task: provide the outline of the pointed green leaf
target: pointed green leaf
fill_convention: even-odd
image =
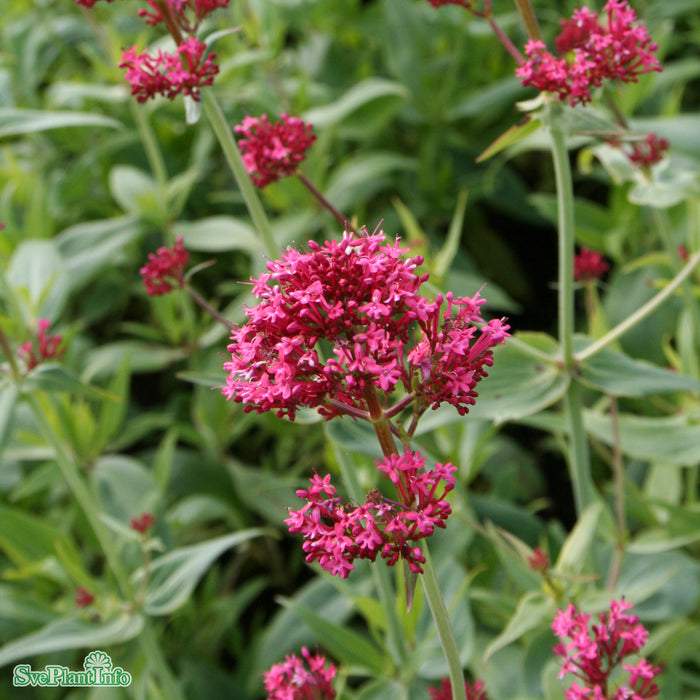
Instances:
[[[511,127],[499,137],[485,150],[475,159],[477,163],[483,162],[509,147],[517,143],[539,129],[541,125],[541,120],[534,118],[524,117],[521,122]]]
[[[52,129],[70,127],[93,127],[123,128],[122,124],[118,121],[101,115],[81,112],[57,111],[48,111],[8,108],[0,108],[0,138],[44,131]]]
[[[124,642],[134,638],[141,632],[144,622],[143,617],[139,614],[122,613],[104,622],[91,622],[79,619],[61,619],[50,623],[36,632],[12,641],[0,647],[0,667],[20,660],[26,660],[41,654],[68,649],[94,649]]]
[[[209,540],[199,544],[176,549],[158,558],[150,564],[145,609],[150,615],[167,615],[186,603],[198,582],[217,558],[226,550],[267,533],[263,528],[253,528]],[[133,577],[136,582],[142,580],[144,575],[143,569],[139,569]]]
[[[344,663],[356,668],[366,669],[370,675],[385,675],[390,667],[391,663],[388,657],[378,648],[363,636],[345,626],[330,622],[318,615],[309,608],[287,599],[282,599],[282,604],[292,609],[311,629],[317,637],[319,644],[323,645],[328,651]]]

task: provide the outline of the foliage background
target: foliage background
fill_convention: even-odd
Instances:
[[[182,234],[195,263],[217,259],[194,283],[235,322],[249,298],[242,281],[263,269],[265,257],[206,120],[185,127],[181,101],[135,105],[116,66],[123,48],[155,39],[136,15],[136,2],[101,4],[87,12],[71,2],[5,0],[0,37],[0,252],[5,278],[0,321],[17,346],[26,340],[39,317],[48,317],[66,339],[65,374],[38,377],[24,389],[40,397],[46,416],[95,493],[129,572],[141,565],[139,543],[128,531],[128,521],[147,509],[157,517],[155,535],[166,552],[201,543],[200,559],[184,557],[176,583],[159,590],[157,576],[149,590],[156,639],[188,697],[261,698],[260,672],[303,644],[319,644],[342,664],[347,698],[425,697],[427,685],[446,672],[420,596],[413,616],[402,615],[408,639],[417,646],[412,668],[395,670],[382,638],[385,621],[364,568],[343,584],[314,574],[304,563],[299,540],[286,534],[282,521],[311,470],[338,472],[338,460],[349,460],[364,488],[372,487],[374,451],[361,426],[245,414],[210,388],[221,381],[226,335],[182,295],[148,299],[137,274],[148,252]],[[474,159],[520,117],[513,103],[533,95],[513,75],[513,63],[483,22],[455,7],[435,8],[414,0],[235,0],[206,29],[241,27],[215,45],[222,69],[214,88],[232,125],[248,114],[289,112],[315,123],[318,139],[302,169],[336,206],[369,226],[400,234],[422,255],[437,287],[471,295],[485,282],[490,315],[508,314],[514,330],[556,333],[556,241],[552,167],[540,140],[478,164]],[[576,519],[562,449],[562,430],[554,407],[506,424],[475,412],[464,420],[444,411],[426,417],[418,443],[435,460],[450,458],[461,465],[452,521],[433,547],[469,671],[486,680],[492,698],[561,698],[548,623],[557,605],[496,526],[548,551],[575,597],[602,610],[610,596],[603,577],[616,550],[612,508],[593,513],[571,534]],[[87,647],[103,648],[136,678],[130,696],[158,697],[158,671],[138,643],[139,617],[125,608],[89,526],[64,484],[53,453],[28,407],[3,384],[0,399],[0,659],[6,663],[0,685],[9,687],[16,641],[49,626],[49,646],[31,640],[23,651],[36,668],[52,662],[79,668]],[[591,334],[622,319],[651,296],[676,263],[657,233],[662,223],[671,244],[698,249],[700,214],[696,185],[700,150],[700,11],[698,0],[634,2],[658,44],[665,69],[619,91],[619,102],[635,128],[671,139],[673,169],[691,174],[680,199],[668,208],[630,204],[631,183],[615,183],[582,139],[576,148],[577,242],[602,250],[614,266],[603,286]],[[653,419],[678,414],[677,422],[633,425],[623,447],[631,545],[614,591],[639,604],[637,613],[654,630],[650,647],[664,665],[663,698],[700,698],[699,551],[697,388],[694,392],[620,397],[620,412]],[[618,349],[640,359],[700,378],[697,338],[685,329],[690,306],[677,297],[621,339]],[[338,235],[337,227],[293,177],[267,188],[262,195],[281,245]],[[613,501],[609,438],[592,417],[596,481],[610,505]],[[538,17],[549,40],[576,3],[535,2]],[[500,24],[519,46],[526,40],[513,4],[504,0],[493,3]],[[451,260],[443,246],[462,191],[468,194],[459,244]],[[60,624],[90,625],[90,617],[102,631],[77,648]],[[264,535],[218,550],[214,539],[258,526]],[[79,584],[97,594],[94,609],[76,611],[73,598]],[[61,697],[48,690],[12,691],[12,697]],[[70,697],[119,697],[118,692],[84,690]],[[600,408],[599,393],[590,391],[590,409]]]

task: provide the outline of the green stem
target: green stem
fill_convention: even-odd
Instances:
[[[563,370],[571,377],[564,403],[571,439],[569,447],[569,466],[576,509],[579,516],[595,498],[588,447],[583,421],[583,406],[580,387],[574,377],[575,363],[573,348],[574,320],[574,280],[573,276],[575,245],[575,228],[573,183],[565,133],[559,127],[558,121],[561,117],[560,105],[552,105],[551,122],[550,127],[558,206],[558,262],[559,268],[558,287],[559,337],[562,353]]]
[[[64,479],[87,519],[105,556],[108,566],[116,580],[122,596],[132,604],[134,600],[134,595],[124,568],[114,545],[114,541],[107,532],[100,518],[97,498],[92,494],[80,475],[77,465],[68,452],[62,441],[48,421],[46,408],[42,404],[38,396],[30,394],[27,398],[35,421],[44,437],[54,450],[57,463]]]
[[[154,133],[146,114],[146,108],[142,105],[138,104],[135,100],[130,100],[131,110],[134,117],[141,140],[152,172],[158,186],[160,197],[165,208],[166,188],[168,179],[166,167]]]
[[[700,250],[691,257],[683,268],[671,281],[667,286],[622,322],[612,329],[601,338],[584,349],[575,356],[576,363],[580,363],[588,359],[616,340],[649,315],[675,293],[675,292],[700,262]]]
[[[458,648],[452,630],[448,612],[439,585],[428,547],[424,540],[421,544],[421,551],[426,560],[423,566],[424,573],[420,576],[425,594],[434,620],[436,625],[443,652],[447,661],[453,700],[466,700],[466,694],[463,671]]]
[[[243,197],[254,225],[262,239],[268,254],[272,259],[278,257],[280,251],[271,231],[270,225],[255,187],[247,172],[231,129],[216,98],[210,90],[205,90],[203,94],[204,110],[217,138]]]
[[[388,629],[389,642],[394,651],[396,660],[399,668],[403,667],[408,656],[408,650],[404,632],[396,611],[396,594],[392,585],[390,573],[387,567],[380,562],[371,567],[372,573],[379,595],[382,606],[386,613]],[[341,472],[342,477],[349,496],[358,503],[362,502],[364,498],[360,484],[355,471],[342,453],[338,445],[333,441],[334,450]]]
[[[160,645],[155,637],[154,632],[149,619],[145,619],[143,628],[139,637],[139,642],[145,657],[155,668],[157,674],[160,678],[165,697],[175,700],[185,700],[185,697],[176,679],[173,675],[164,656]]]
[[[123,597],[135,608],[136,604],[135,596],[115,546],[100,518],[98,507],[98,499],[92,494],[82,478],[74,461],[70,456],[63,443],[46,418],[46,411],[37,395],[28,395],[28,401],[35,420],[44,437],[54,450],[58,466],[65,480],[87,519],[95,535]],[[156,667],[167,696],[176,700],[185,699],[163,656],[159,645],[153,636],[148,619],[144,619],[144,629],[137,638],[145,656]]]

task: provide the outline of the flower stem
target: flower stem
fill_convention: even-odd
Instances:
[[[519,66],[525,62],[523,56],[496,22],[493,16],[492,9],[491,0],[486,0],[485,5],[485,10],[482,16],[487,20],[492,30],[503,45]]]
[[[208,313],[216,320],[230,330],[235,329],[235,324],[225,317],[205,300],[201,295],[188,285],[184,287],[185,290],[193,300],[199,306]]]
[[[538,23],[530,0],[515,0],[516,6],[519,12],[529,38],[533,40],[541,40],[542,38]]]
[[[158,146],[157,140],[146,114],[146,107],[130,99],[131,110],[151,169],[158,186],[159,196],[161,200],[161,204],[165,210],[166,205],[166,200],[167,172],[162,154]]]
[[[577,363],[581,363],[594,355],[616,340],[649,315],[675,293],[675,292],[700,262],[700,250],[692,256],[681,270],[671,281],[668,285],[632,314],[598,340],[576,354],[575,359]]]
[[[296,175],[302,183],[316,199],[320,205],[329,211],[345,230],[350,231],[359,237],[360,234],[350,222],[351,221],[330,203],[326,198],[303,173],[297,171]]]
[[[596,497],[591,473],[589,452],[583,420],[583,407],[580,387],[575,378],[575,360],[573,352],[574,312],[574,281],[573,277],[575,242],[575,229],[573,184],[565,133],[559,126],[562,111],[559,105],[552,105],[550,127],[558,206],[558,263],[559,267],[558,286],[559,337],[562,354],[563,370],[571,376],[564,403],[571,439],[569,453],[569,466],[576,509],[579,516]]]
[[[231,129],[216,98],[211,91],[202,91],[205,112],[213,129],[244,199],[254,225],[262,239],[268,254],[272,259],[279,255],[279,248],[272,234],[270,225],[255,187],[247,172]]]
[[[404,633],[396,611],[395,596],[395,591],[392,586],[390,573],[387,567],[382,565],[375,565],[371,567],[372,573],[382,606],[386,615],[389,641],[394,650],[397,663],[399,667],[403,667],[408,656],[408,650]],[[349,464],[338,445],[333,441],[334,450],[348,494],[353,500],[359,503],[363,501],[362,490],[355,471]]]
[[[423,587],[438,633],[442,648],[447,662],[452,691],[453,700],[467,700],[463,672],[458,648],[451,627],[448,612],[439,585],[427,544],[424,540],[421,544],[421,551],[426,560],[423,566],[424,572],[421,576]]]

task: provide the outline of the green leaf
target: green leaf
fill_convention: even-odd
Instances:
[[[280,599],[283,605],[290,608],[305,622],[318,638],[319,644],[323,645],[331,654],[346,664],[356,669],[365,669],[369,675],[376,676],[386,675],[391,665],[390,659],[379,649],[364,637],[345,626],[331,622],[321,617],[309,608],[289,599]]]
[[[440,278],[444,277],[450,268],[459,247],[463,226],[468,194],[467,190],[461,190],[458,195],[455,209],[444,245],[434,259],[433,266],[435,274]]]
[[[620,448],[624,454],[646,462],[651,461],[665,462],[675,466],[690,466],[700,463],[700,425],[688,415],[679,415],[668,417],[649,417],[626,414],[621,414],[618,418]],[[615,443],[610,416],[587,410],[584,417],[587,431],[606,444],[611,445]]]
[[[488,371],[489,376],[480,382],[477,389],[479,395],[475,405],[470,408],[469,415],[479,419],[490,419],[499,423],[528,416],[538,412],[551,405],[563,396],[569,384],[569,378],[554,364],[525,354],[507,340],[505,344],[494,349],[494,364]],[[553,358],[557,357],[558,345],[555,340],[546,334],[526,332],[517,334],[517,340]]]
[[[173,234],[183,237],[185,246],[188,250],[203,252],[221,252],[233,250],[242,250],[250,252],[257,252],[261,250],[261,244],[260,240],[251,226],[233,217],[227,216],[214,216],[190,222],[180,221],[173,224]]]
[[[325,197],[341,210],[347,210],[354,206],[360,201],[382,190],[390,184],[388,176],[396,171],[407,171],[416,169],[416,163],[414,159],[391,152],[365,152],[347,159],[332,175],[326,188]]]
[[[665,530],[658,528],[659,529],[648,530],[643,532],[632,540],[625,548],[625,553],[652,555],[686,546],[700,540],[700,532],[695,532],[680,536],[672,536]]]
[[[590,549],[597,531],[599,522],[603,513],[603,503],[596,501],[586,508],[580,517],[576,525],[567,538],[560,552],[555,569],[569,573],[580,573],[585,567]]]
[[[2,462],[2,454],[9,437],[12,425],[15,408],[19,394],[19,390],[16,384],[8,381],[4,385],[0,387],[0,465]]]
[[[637,397],[649,394],[677,391],[700,391],[700,380],[632,358],[610,348],[605,348],[581,364],[579,377],[584,383],[605,393],[617,396]],[[579,335],[573,344],[577,353],[594,341]]]
[[[224,551],[254,538],[266,534],[266,530],[259,528],[253,528],[209,540],[202,543],[173,550],[153,561],[149,567],[145,611],[152,615],[168,615],[186,603],[198,582],[212,564]],[[136,583],[143,579],[144,571],[141,567],[133,576]]]
[[[17,290],[23,290],[26,294],[17,294],[17,298],[28,303],[28,307],[24,304],[24,311],[28,319],[47,318],[53,323],[58,319],[67,299],[70,288],[70,279],[64,262],[54,240],[24,240],[16,249],[10,261],[7,273],[7,280],[10,286]]]
[[[58,392],[66,392],[112,402],[119,402],[119,397],[110,392],[84,382],[77,378],[63,366],[53,363],[44,363],[32,370],[22,385],[23,391],[30,392],[39,390],[51,393]]]
[[[517,143],[526,137],[538,130],[542,125],[540,119],[526,117],[524,123],[519,123],[511,127],[500,136],[476,158],[476,162],[480,163],[485,161],[512,145]]]
[[[122,209],[128,214],[147,215],[160,209],[159,203],[161,199],[156,181],[147,173],[132,166],[119,165],[112,168],[109,174],[109,182],[111,194]]]
[[[62,231],[55,239],[59,251],[64,259],[70,285],[73,291],[90,282],[104,267],[114,264],[128,245],[142,234],[142,228],[137,217],[128,215],[109,219],[92,221],[78,224]]]
[[[555,610],[555,605],[553,601],[542,593],[537,591],[530,591],[520,599],[515,613],[501,633],[489,644],[484,653],[483,660],[485,664],[492,655],[509,644],[519,639],[527,632],[550,623]]]
[[[81,112],[59,111],[47,111],[11,108],[0,108],[0,138],[8,137],[66,127],[103,127],[120,129],[124,126],[118,121],[101,115]]]
[[[354,135],[360,138],[365,138],[374,131],[378,129],[396,113],[407,100],[408,93],[405,87],[399,83],[380,78],[370,77],[356,84],[336,101],[310,110],[303,115],[303,119],[317,127],[326,128],[332,125],[342,125],[345,133],[350,136]]]
[[[141,632],[144,622],[143,617],[139,614],[122,613],[104,622],[90,622],[79,619],[63,619],[54,621],[37,631],[8,643],[0,648],[0,667],[19,660],[23,660],[37,655],[61,650],[82,648],[91,649],[122,643],[134,638]]]
[[[66,551],[74,553],[75,547],[67,535],[55,526],[51,525],[47,521],[27,514],[18,509],[0,505],[0,548],[11,561],[18,566],[33,563],[55,555],[57,543]]]

